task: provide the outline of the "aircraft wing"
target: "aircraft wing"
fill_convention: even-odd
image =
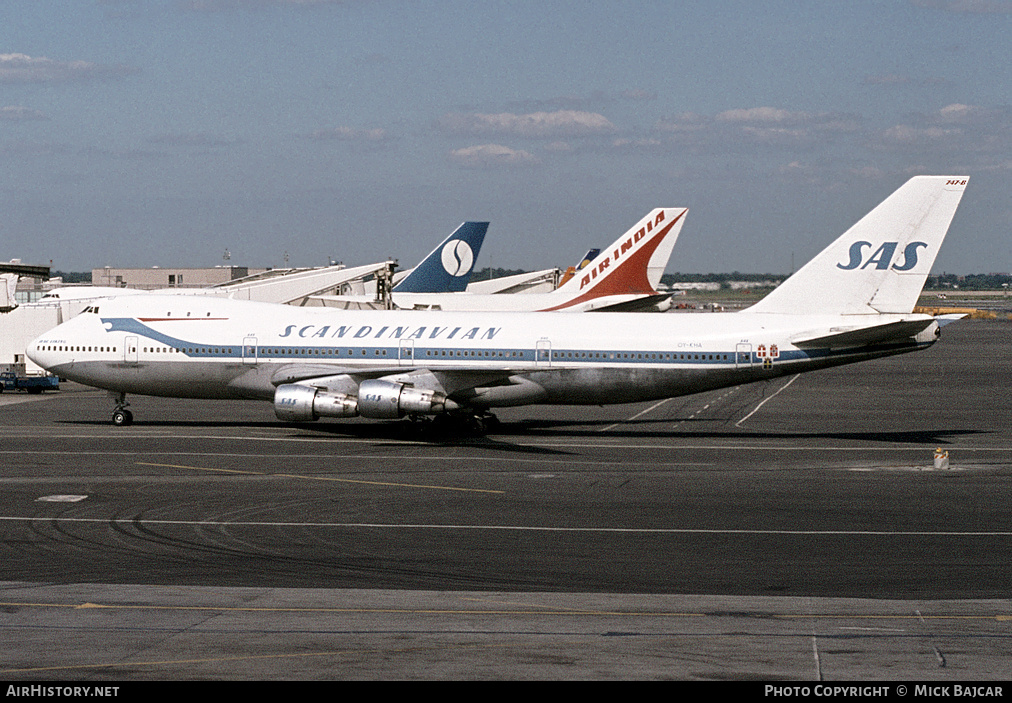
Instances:
[[[393,366],[379,368],[339,367],[307,364],[286,366],[273,374],[271,381],[274,386],[294,383],[319,387],[337,391],[350,392],[366,379],[391,378],[423,388],[441,391],[448,394],[481,386],[509,385],[511,376],[530,369],[513,368],[477,369],[473,367],[443,367],[433,370],[421,367]]]
[[[925,319],[907,320],[848,330],[840,328],[833,328],[827,333],[823,332],[816,334],[808,333],[792,339],[792,343],[799,348],[817,347],[832,347],[839,348],[897,341],[914,337],[935,322],[934,317]]]
[[[336,367],[332,365],[323,365],[305,364],[303,365],[287,365],[277,370],[271,377],[271,383],[275,386],[293,383],[310,383],[315,380],[323,380],[340,376],[353,376],[363,378],[376,378],[405,371],[404,367],[393,366],[389,367],[364,369],[359,367]],[[325,382],[320,384],[326,386]]]

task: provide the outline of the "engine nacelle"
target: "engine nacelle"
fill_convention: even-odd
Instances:
[[[356,398],[343,394],[331,393],[309,386],[294,384],[283,384],[276,389],[274,403],[276,416],[283,421],[294,422],[304,422],[317,420],[321,417],[353,417],[358,414]]]
[[[439,414],[451,409],[448,404],[456,407],[452,401],[448,401],[445,394],[434,390],[416,388],[399,383],[377,379],[371,379],[362,382],[359,387],[358,404],[358,412],[364,417],[379,419],[394,419],[409,414]]]

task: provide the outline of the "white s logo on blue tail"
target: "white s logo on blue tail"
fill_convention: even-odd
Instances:
[[[473,253],[470,246],[465,242],[461,240],[454,240],[446,244],[443,248],[441,254],[441,259],[444,269],[451,275],[456,277],[463,276],[470,272],[474,261]]]

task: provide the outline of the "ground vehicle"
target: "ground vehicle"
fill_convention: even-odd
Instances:
[[[23,390],[29,393],[36,394],[48,390],[59,390],[59,378],[49,374],[27,374],[24,362],[9,364],[0,364],[0,392],[14,390]]]

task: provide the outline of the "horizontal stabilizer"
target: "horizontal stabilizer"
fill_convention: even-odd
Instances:
[[[653,311],[657,310],[657,306],[670,299],[671,294],[663,293],[620,302],[591,309],[590,312],[622,312]]]
[[[935,318],[940,328],[964,318],[968,316],[966,313],[951,313],[947,314],[937,315]]]
[[[920,319],[900,321],[869,327],[847,330],[841,328],[831,329],[828,334],[820,334],[816,336],[805,336],[792,340],[793,344],[800,348],[841,348],[904,340],[915,336],[935,322],[935,318],[924,318]]]

